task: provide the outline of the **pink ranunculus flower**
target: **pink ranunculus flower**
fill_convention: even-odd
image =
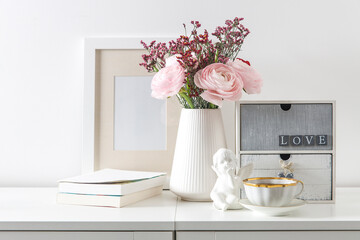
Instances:
[[[158,99],[166,99],[166,98],[177,94],[184,84],[185,74],[185,69],[179,64],[174,64],[167,67],[162,68],[160,71],[155,74],[153,78],[151,83],[151,87],[152,91],[151,96]]]
[[[244,88],[247,94],[257,94],[261,92],[261,90],[263,83],[262,77],[260,75],[255,69],[241,59],[236,59],[235,61],[231,61],[229,60],[226,64],[232,67],[233,68],[240,74],[244,84]]]
[[[242,94],[243,83],[240,75],[231,67],[227,65],[220,63],[213,63],[200,70],[196,73],[194,77],[194,81],[196,86],[205,90],[200,96],[205,100],[216,105],[221,106],[224,99],[227,100],[237,101],[241,98]]]

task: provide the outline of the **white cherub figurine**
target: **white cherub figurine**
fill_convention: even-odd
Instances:
[[[215,208],[224,211],[228,209],[241,209],[242,207],[239,201],[240,199],[240,190],[243,186],[242,179],[248,178],[251,173],[253,168],[253,164],[246,165],[240,169],[237,167],[235,154],[230,150],[223,148],[221,148],[214,154],[213,159],[213,164],[212,168],[215,172],[217,174],[218,178],[211,192],[210,196],[214,203],[213,204]]]

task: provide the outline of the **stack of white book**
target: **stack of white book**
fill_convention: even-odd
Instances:
[[[156,172],[149,172],[131,171],[112,169],[104,169],[92,173],[65,179],[59,181],[58,187],[57,202],[61,204],[86,205],[93,206],[122,207],[159,194],[161,193],[166,179],[166,173]]]

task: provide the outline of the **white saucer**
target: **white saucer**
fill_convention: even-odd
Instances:
[[[254,205],[247,199],[241,199],[240,202],[245,208],[252,210],[265,215],[272,216],[279,216],[286,215],[295,210],[300,208],[305,205],[307,204],[304,200],[296,199],[292,200],[290,204],[286,206],[280,207],[270,207]]]

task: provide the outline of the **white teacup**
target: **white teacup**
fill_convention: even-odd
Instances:
[[[288,205],[293,199],[298,197],[302,192],[304,188],[303,182],[299,180],[288,178],[264,177],[259,177],[255,178],[251,178],[245,179],[243,181],[247,197],[250,202],[255,205],[273,207],[279,207]],[[299,193],[298,187],[298,183],[301,183],[302,187]]]

